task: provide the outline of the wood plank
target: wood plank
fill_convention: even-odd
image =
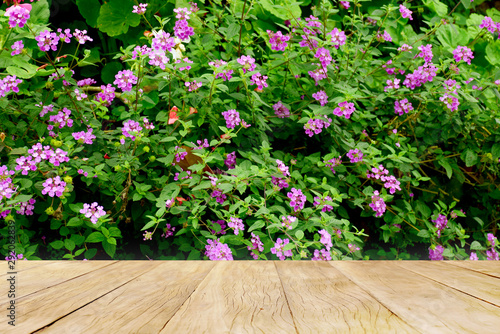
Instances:
[[[382,333],[419,333],[372,297],[333,267],[324,261],[304,261],[290,262],[277,262],[276,265],[294,321],[299,333],[355,333],[372,332],[375,328]]]
[[[19,298],[61,283],[70,280],[87,273],[109,265],[117,261],[52,261],[46,265],[31,266],[32,270],[24,270],[16,275],[17,290],[16,297]],[[0,307],[10,302],[8,300],[4,301],[0,302]],[[58,273],[51,275],[47,273]],[[43,280],[39,279],[43,276]]]
[[[196,290],[166,325],[160,333],[245,333],[249,332],[268,333],[296,333],[293,321],[276,269],[271,261],[262,262],[250,261],[219,261]]]
[[[417,275],[405,269],[390,261],[336,261],[330,263],[385,306],[413,327],[424,333],[493,333],[497,334],[500,327],[500,308],[447,287],[423,277]],[[419,265],[419,261],[415,261],[415,265]]]
[[[56,322],[38,333],[158,333],[193,292],[213,267],[214,262],[192,261],[153,261],[155,268],[104,296]]]
[[[500,307],[500,278],[489,276],[457,266],[450,266],[440,261],[433,262],[427,261],[421,261],[417,264],[406,261],[405,262],[397,261],[396,264],[408,270],[453,288]]]
[[[36,268],[40,266],[48,265],[59,261],[36,261],[22,260],[20,261],[16,261],[15,268],[14,272],[18,272],[17,273]],[[3,271],[1,275],[0,273],[0,278],[4,278],[2,277],[9,275],[4,272]],[[7,271],[10,271],[7,266],[5,267]]]
[[[444,261],[442,262],[450,265],[457,266],[488,275],[493,276],[500,278],[500,261],[489,261]]]
[[[93,301],[150,270],[153,268],[150,261],[143,262],[139,261],[126,261],[128,262],[115,263],[75,278],[50,287],[27,296],[16,299],[17,316],[16,328],[12,330],[5,321],[0,322],[0,332],[16,333],[28,333],[42,328]],[[45,277],[57,276],[61,274],[59,271],[47,271],[40,279],[45,279]]]

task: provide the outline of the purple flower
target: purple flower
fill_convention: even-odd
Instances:
[[[286,42],[290,40],[290,35],[283,35],[280,31],[276,32],[276,33],[269,30],[267,30],[267,32],[269,36],[269,42],[271,45],[271,49],[277,51],[284,51],[288,44]]]
[[[478,257],[476,253],[475,252],[471,252],[470,256],[470,260],[473,261],[478,261]]]
[[[13,28],[17,25],[21,28],[23,28],[27,21],[30,17],[30,11],[23,7],[18,5],[14,5],[6,9],[4,16],[7,16],[9,19],[9,28]]]
[[[454,111],[458,110],[459,102],[458,98],[455,97],[447,93],[445,93],[442,97],[438,98],[440,99],[440,101],[444,102],[446,106],[451,110],[449,111]]]
[[[273,108],[275,112],[275,115],[277,115],[279,119],[280,118],[290,117],[290,113],[289,109],[284,106],[280,100],[279,102],[273,105]]]
[[[190,37],[194,35],[194,30],[193,28],[188,26],[188,24],[187,20],[177,20],[174,27],[174,35],[183,41],[189,41]]]
[[[16,78],[18,77],[14,76],[7,76],[2,80],[0,80],[0,97],[4,97],[5,95],[11,91],[15,92],[15,93],[19,92],[18,84],[22,83],[22,80]]]
[[[351,8],[350,7],[350,2],[348,1],[340,1],[340,5],[345,9]]]
[[[320,230],[318,232],[321,236],[320,241],[326,248],[328,251],[333,246],[331,238],[331,235],[324,229]]]
[[[72,133],[73,138],[78,141],[81,140],[82,143],[89,144],[89,145],[93,144],[93,139],[96,139],[96,136],[92,134],[93,130],[92,128],[88,128],[86,133],[84,131]]]
[[[156,50],[169,51],[171,51],[175,46],[176,45],[174,37],[170,37],[170,34],[162,30],[158,32],[154,32],[154,37],[151,44],[152,48]]]
[[[24,48],[24,45],[22,40],[21,40],[14,42],[12,46],[11,47],[12,50],[15,50],[11,52],[11,56],[13,56],[17,55],[21,53],[23,48]]]
[[[491,246],[492,247],[496,246],[495,245],[495,240],[497,240],[497,239],[492,233],[488,233],[487,235],[487,239]]]
[[[146,7],[147,9],[148,4],[146,4],[140,3],[139,6],[133,6],[133,11],[131,12],[136,14],[143,15],[146,11]]]
[[[21,202],[20,204],[20,208],[16,213],[23,215],[33,215],[34,203],[35,205],[36,201],[35,199],[31,199],[27,202]]]
[[[315,56],[321,63],[322,67],[325,69],[333,60],[333,59],[330,54],[329,50],[328,50],[324,48],[319,48],[316,53]]]
[[[17,170],[22,170],[22,175],[28,175],[29,170],[30,171],[36,171],[37,169],[36,162],[37,161],[33,160],[32,156],[24,157],[26,156],[22,156],[16,159],[17,166],[14,168]]]
[[[411,17],[412,12],[407,8],[401,4],[400,3],[399,9],[401,14],[403,18],[410,18],[408,19],[413,20],[412,15]]]
[[[60,177],[61,176],[57,176],[53,178],[48,178],[43,184],[44,189],[40,192],[44,195],[48,194],[51,197],[58,196],[56,197],[61,197],[65,189],[66,183],[67,182],[62,181]]]
[[[176,14],[176,18],[182,20],[186,20],[190,19],[190,17],[189,15],[193,13],[187,8],[177,8],[173,10]]]
[[[87,31],[85,30],[80,31],[79,29],[75,29],[75,31],[73,34],[73,35],[77,41],[81,44],[85,44],[86,41],[93,41],[93,39],[88,36],[87,35]]]
[[[437,232],[438,238],[440,238],[442,230],[447,227],[448,220],[447,219],[445,215],[439,214],[436,220],[431,220],[434,224],[435,222],[435,227],[437,228]]]
[[[246,56],[244,55],[237,59],[237,61],[238,63],[243,66],[243,70],[245,74],[247,70],[251,72],[252,71],[254,71],[256,67],[255,63],[255,59],[250,56]]]
[[[293,216],[282,216],[282,226],[289,229],[293,229],[292,223],[293,224],[296,220],[297,218]]]
[[[489,17],[485,17],[479,26],[479,28],[485,28],[492,33],[493,33],[497,30],[497,26],[495,22]]]
[[[124,71],[119,71],[115,78],[114,84],[124,91],[131,91],[132,89],[132,85],[137,83],[138,78],[135,76],[131,70],[122,70]]]
[[[302,192],[300,189],[293,188],[290,190],[292,191],[287,193],[288,198],[291,200],[289,204],[294,210],[295,212],[300,210],[304,208],[305,200],[306,202],[306,197]]]
[[[372,201],[369,205],[376,213],[375,217],[380,217],[385,213],[386,209],[386,205],[383,199],[379,196],[379,192],[378,191],[374,191],[374,195],[371,197]]]
[[[242,223],[242,219],[239,219],[234,217],[230,217],[230,220],[227,225],[232,228],[234,229],[234,234],[237,235],[239,234],[239,231],[244,231],[244,224]]]
[[[219,189],[214,189],[211,195],[211,197],[216,198],[216,202],[220,204],[223,204],[226,199],[226,195],[222,193],[223,192]]]
[[[316,87],[319,83],[319,81],[320,81],[327,78],[326,70],[323,68],[320,67],[313,71],[308,71],[308,73],[315,81],[315,82]]]
[[[276,186],[281,190],[281,189],[288,188],[289,186],[286,179],[276,178],[278,177],[272,176],[272,184]]]
[[[70,29],[65,29],[64,31],[60,28],[57,29],[58,36],[61,42],[70,43],[71,41],[71,37],[72,37]]]
[[[110,84],[106,85],[108,86],[101,85],[101,89],[102,91],[97,94],[95,98],[96,101],[100,101],[105,106],[110,106],[115,97],[115,91],[116,89]]]
[[[323,106],[327,104],[328,102],[328,97],[326,93],[322,90],[321,90],[317,92],[312,94],[312,97],[316,99],[316,100],[320,102],[321,106]]]
[[[399,53],[400,52],[403,52],[412,50],[413,47],[409,45],[405,44],[402,45],[402,46],[398,48]]]
[[[197,81],[190,82],[186,81],[185,84],[186,87],[188,87],[188,91],[190,92],[198,90],[202,85],[202,83],[200,82],[195,82]]]
[[[167,223],[166,226],[165,230],[164,228],[164,233],[160,236],[166,238],[173,236],[174,233],[176,228],[171,226],[171,225]]]
[[[464,46],[459,46],[454,50],[453,51],[453,56],[456,62],[460,62],[462,60],[468,64],[471,65],[471,61],[474,57],[472,51],[468,48]]]
[[[326,35],[331,35],[331,42],[336,49],[340,48],[338,47],[345,44],[346,42],[346,36],[344,32],[336,28],[334,28],[331,32]]]
[[[306,35],[301,35],[301,36],[303,40],[299,42],[299,46],[303,47],[307,47],[311,50],[313,50],[318,47],[318,43],[316,40],[312,39],[311,39]]]
[[[330,167],[331,170],[334,175],[336,172],[334,168],[342,164],[341,156],[337,157],[339,158],[334,158],[329,160],[326,162],[325,163],[326,166]]]
[[[350,159],[350,163],[354,163],[362,161],[363,155],[363,154],[360,150],[356,148],[357,149],[351,149],[347,154],[347,155]]]
[[[163,70],[165,70],[165,66],[169,61],[170,59],[165,55],[165,51],[164,51],[160,49],[155,49],[148,53],[148,56],[150,59],[148,63],[149,64],[153,66],[157,66],[161,68]],[[201,87],[201,82],[200,85]]]
[[[377,39],[380,41],[385,42],[383,41],[392,42],[392,38],[389,33],[385,30],[384,29],[384,33],[378,33],[377,35]]]
[[[431,260],[438,261],[443,260],[443,254],[444,250],[443,246],[439,245],[435,246],[433,246],[429,247],[429,259]]]
[[[230,129],[234,129],[237,125],[239,125],[241,120],[240,119],[239,114],[236,110],[232,109],[221,113],[224,117],[226,122],[226,127]]]
[[[206,252],[205,250],[205,255],[211,260],[213,261],[222,260],[232,261],[233,259],[232,252],[230,248],[225,244],[220,243],[218,239],[214,240],[208,239],[207,241],[208,245],[205,246]]]
[[[250,255],[256,260],[259,258],[258,253],[257,255],[254,251],[253,253],[252,250],[256,250],[259,252],[263,252],[264,248],[263,244],[260,239],[260,237],[252,232],[251,235],[252,236],[251,240],[252,246],[247,246],[247,248],[250,252]]]
[[[35,39],[38,43],[37,45],[39,46],[41,51],[45,51],[46,52],[51,50],[52,48],[52,51],[56,51],[59,40],[59,38],[56,33],[52,33],[47,30],[42,31],[39,35],[35,37]]]
[[[143,235],[144,238],[143,239],[144,241],[151,240],[152,240],[153,233],[149,231],[145,231]]]
[[[225,227],[226,229],[226,224],[224,220],[219,220],[215,222],[211,222],[213,225],[218,224],[220,227],[219,232],[213,229],[210,229],[211,233],[214,234],[219,235],[217,234],[224,235],[226,234]]]
[[[395,113],[400,115],[401,117],[404,113],[408,113],[414,109],[411,103],[405,98],[406,99],[400,100],[396,100],[395,103]]]
[[[286,176],[290,176],[289,169],[289,167],[284,164],[281,160],[277,159],[276,162],[278,166],[278,170],[286,177]]]
[[[325,202],[330,201],[332,201],[332,198],[329,196],[325,196],[324,198],[317,196],[314,199],[313,205],[318,206],[316,207],[321,208],[322,212],[329,212],[333,210],[333,206],[326,204],[325,203]]]
[[[432,45],[430,44],[424,46],[424,45],[418,47],[418,50],[421,52],[415,57],[419,57],[424,58],[424,60],[427,64],[427,62],[431,62],[433,57],[432,49]]]
[[[224,163],[228,168],[229,169],[234,169],[236,164],[236,155],[234,150],[232,153],[228,154],[226,159]]]
[[[133,142],[137,138],[135,137],[140,136],[140,132],[142,128],[138,122],[132,120],[128,120],[123,123],[122,132],[123,135],[132,139]]]
[[[493,248],[490,249],[492,250],[487,250],[486,253],[487,257],[487,260],[494,261],[499,261],[500,259],[499,253]]]
[[[331,261],[332,259],[331,255],[329,251],[325,249],[321,249],[321,250],[316,249],[315,251],[314,249],[314,257],[310,260],[315,261]]]
[[[361,249],[354,244],[349,243],[348,246],[348,248],[350,252],[354,252],[359,250]]]
[[[334,109],[333,114],[340,117],[343,116],[347,119],[349,119],[352,114],[355,111],[354,104],[346,101],[340,103],[339,103],[337,108]]]
[[[80,213],[84,214],[86,218],[90,218],[91,222],[94,224],[98,223],[98,219],[106,214],[106,212],[104,211],[102,206],[98,206],[98,202],[94,202],[91,204],[84,203],[83,209],[80,210]]]
[[[252,85],[257,85],[259,90],[262,90],[264,86],[265,87],[268,87],[268,85],[265,81],[269,78],[268,77],[263,75],[258,72],[251,76],[251,80],[250,81]]]
[[[285,245],[289,244],[290,240],[287,238],[283,240],[279,238],[278,239],[273,248],[271,248],[271,253],[276,255],[282,261],[286,259],[286,257],[290,257],[293,255],[291,250],[287,250],[285,251],[282,249],[286,246]]]

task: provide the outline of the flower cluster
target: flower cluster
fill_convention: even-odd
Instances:
[[[346,36],[344,32],[336,28],[334,28],[331,32],[326,35],[331,35],[331,42],[336,49],[338,49],[340,46],[345,44],[346,42]]]
[[[15,5],[6,9],[4,16],[7,16],[9,19],[9,28],[13,28],[17,26],[21,28],[23,28],[27,21],[30,17],[30,11],[25,8],[25,7],[17,5]]]
[[[333,210],[333,206],[326,204],[325,203],[325,202],[332,201],[332,199],[330,196],[326,196],[322,197],[316,196],[314,199],[313,205],[314,205],[321,209],[322,212],[329,212]]]
[[[383,165],[379,165],[379,167],[373,167],[371,170],[371,174],[369,169],[367,172],[367,178],[373,178],[380,181],[384,182],[384,187],[388,189],[389,189],[390,193],[394,194],[396,190],[401,191],[400,184],[400,183],[393,175],[389,175],[389,170],[385,169]]]
[[[24,215],[33,215],[34,203],[35,205],[36,201],[35,199],[31,199],[27,202],[22,202],[21,201],[19,210],[16,211],[17,214]]]
[[[23,41],[21,40],[14,42],[10,49],[14,50],[11,52],[11,56],[13,56],[17,55],[21,53],[24,47]]]
[[[442,230],[446,228],[447,226],[448,221],[446,216],[441,214],[439,214],[436,220],[431,220],[434,224],[435,222],[435,226],[437,229],[437,235],[440,239]]]
[[[11,91],[15,92],[15,93],[19,92],[18,84],[22,83],[22,80],[16,78],[18,77],[15,76],[6,76],[4,79],[0,80],[0,97],[3,97]]]
[[[405,79],[403,83],[409,89],[413,90],[417,87],[419,87],[423,84],[427,82],[432,82],[437,73],[438,69],[434,64],[430,63],[426,63],[422,66],[420,66],[412,73],[407,74]]]
[[[82,131],[78,132],[72,133],[72,135],[74,138],[76,140],[89,145],[93,144],[93,139],[96,139],[96,136],[92,134],[93,130],[92,128],[88,128],[87,132]]]
[[[88,36],[87,35],[87,30],[84,30],[80,31],[79,29],[75,29],[75,31],[73,34],[73,35],[78,42],[78,43],[83,44],[85,44],[86,41],[93,41],[93,39]]]
[[[304,208],[305,200],[306,202],[306,197],[302,192],[300,189],[293,188],[290,190],[292,191],[287,193],[288,198],[291,200],[289,204],[294,210],[295,212],[300,210]]]
[[[459,46],[454,50],[453,51],[453,56],[456,62],[460,62],[462,60],[468,64],[471,65],[471,61],[474,57],[472,51],[472,50],[464,46]]]
[[[226,195],[222,193],[223,192],[219,189],[214,189],[211,195],[211,197],[216,198],[216,202],[220,204],[223,204],[226,199]]]
[[[101,205],[99,207],[97,202],[94,202],[91,204],[84,203],[83,209],[80,210],[80,213],[85,215],[86,218],[90,218],[90,220],[93,224],[97,224],[99,218],[105,215],[106,213]]]
[[[321,47],[322,48],[319,48],[314,56],[316,58],[319,60],[324,70],[325,69],[326,71],[326,67],[333,61],[333,59],[330,54],[329,50],[326,49]]]
[[[66,183],[67,182],[62,181],[60,177],[61,176],[57,176],[53,178],[48,178],[43,184],[43,188],[41,192],[44,195],[48,194],[51,197],[58,196],[56,197],[61,197],[65,189]]]
[[[264,248],[264,246],[260,239],[260,237],[252,232],[251,235],[251,241],[252,245],[251,246],[247,246],[247,248],[250,252],[250,254],[256,261],[259,257],[258,254],[251,250],[255,250],[259,252],[263,252]]]
[[[307,123],[304,125],[305,133],[311,137],[315,134],[317,134],[321,133],[323,128],[327,128],[331,125],[332,119],[328,118],[325,114],[324,116],[325,120],[316,118],[312,119],[309,119]]]
[[[17,188],[13,183],[12,179],[10,176],[15,174],[15,171],[10,171],[7,166],[4,165],[0,167],[0,202],[1,200],[2,202],[3,198],[10,199],[16,192]]]
[[[329,251],[325,249],[320,249],[322,250],[315,249],[313,258],[310,260],[315,261],[331,261],[332,259],[331,255]]]
[[[132,85],[136,84],[138,79],[133,73],[131,70],[124,70],[118,72],[115,77],[115,81],[113,83],[118,86],[118,88],[122,89],[122,91],[131,91],[132,89]]]
[[[404,5],[400,4],[399,9],[401,14],[403,18],[410,18],[408,19],[413,20],[412,16],[412,11],[411,11],[407,8]]]
[[[440,245],[435,245],[437,246],[433,246],[429,247],[429,259],[431,260],[438,261],[443,260],[443,257],[444,247]]]
[[[276,255],[282,261],[286,259],[286,257],[290,257],[293,255],[291,250],[288,250],[284,251],[283,249],[286,245],[290,243],[290,240],[287,238],[283,240],[279,237],[276,242],[274,247],[271,248],[271,253]]]
[[[339,103],[337,108],[334,109],[333,114],[340,117],[344,116],[348,120],[354,111],[355,111],[354,104],[346,101],[340,103]]]
[[[232,228],[234,229],[234,234],[237,235],[238,235],[240,231],[244,231],[244,225],[242,221],[242,219],[239,219],[234,217],[230,217],[230,219],[227,225]]]
[[[377,36],[377,40],[382,42],[386,41],[388,42],[392,42],[392,38],[389,33],[385,30],[384,29],[384,33],[378,33]]]
[[[262,90],[264,86],[265,87],[268,87],[268,85],[266,81],[268,78],[268,77],[257,72],[258,73],[253,74],[251,77],[250,81],[252,85],[257,85],[258,90]]]
[[[237,59],[237,61],[238,63],[243,66],[243,70],[245,74],[247,70],[251,72],[252,71],[254,71],[256,67],[255,60],[255,59],[250,56],[246,56],[244,55]]]
[[[133,11],[131,12],[136,14],[143,15],[146,11],[146,7],[147,9],[148,4],[146,4],[140,3],[139,6],[133,6]]]
[[[108,86],[101,85],[101,92],[100,92],[95,96],[95,100],[101,102],[105,106],[110,106],[115,97],[115,90],[117,89],[110,84],[106,85]]]
[[[271,179],[272,184],[276,186],[281,190],[289,187],[289,184],[288,184],[286,179],[278,178],[274,176],[272,176],[272,181]]]
[[[339,158],[334,158],[329,160],[325,162],[324,162],[326,166],[330,167],[331,170],[334,175],[336,172],[334,168],[342,164],[341,156],[337,157]]]
[[[488,243],[491,245],[491,249],[486,251],[487,256],[487,260],[492,260],[499,261],[500,259],[499,253],[496,251],[495,246],[497,238],[491,233],[488,233],[487,236]]]
[[[386,205],[383,199],[379,196],[379,192],[378,191],[374,191],[374,195],[371,197],[372,201],[373,202],[368,205],[372,208],[372,210],[376,212],[376,217],[380,217],[385,213],[386,209]]]
[[[195,35],[194,34],[194,29],[188,25],[187,19],[191,13],[187,8],[178,8],[176,14],[177,12],[177,18],[181,18],[176,21],[174,28],[174,35],[183,41],[189,41],[191,36]]]
[[[331,235],[324,229],[320,230],[317,232],[321,235],[320,242],[321,243],[324,245],[327,250],[330,250],[333,245]]]
[[[319,83],[319,81],[320,81],[327,78],[326,70],[324,68],[320,67],[313,71],[308,71],[308,73],[315,81],[315,82],[316,87]]]
[[[405,113],[408,113],[414,109],[411,103],[406,98],[404,99],[395,101],[395,113],[401,116]]]
[[[198,90],[202,85],[202,83],[200,82],[195,82],[197,81],[190,82],[186,81],[185,84],[186,87],[188,87],[188,91],[190,92]]]
[[[234,169],[236,165],[236,154],[234,150],[232,153],[228,154],[226,159],[224,162],[228,169]]]
[[[128,120],[123,123],[122,132],[123,135],[132,139],[133,142],[137,138],[135,137],[140,136],[140,132],[142,128],[138,122],[132,120]],[[124,143],[124,139],[122,143],[123,145]]]
[[[279,101],[279,102],[273,105],[273,108],[277,117],[280,118],[290,117],[290,113],[289,109],[285,107],[281,101]]]
[[[52,51],[56,51],[59,40],[59,36],[55,33],[52,33],[47,30],[45,30],[35,37],[35,40],[39,43],[36,45],[38,45],[41,51],[45,51],[46,52],[52,50]]]
[[[282,226],[288,229],[292,229],[293,228],[292,224],[297,220],[297,218],[293,216],[282,216]]]
[[[363,157],[363,154],[359,149],[355,148],[357,149],[352,149],[347,153],[347,157],[349,157],[351,163],[354,163],[362,161]]]
[[[166,238],[173,236],[174,232],[175,232],[176,228],[171,226],[171,225],[167,223],[165,228],[164,231],[164,233],[160,236]]]
[[[220,234],[221,235],[225,235],[226,233],[225,229],[226,227],[226,222],[223,220],[218,220],[214,222],[211,222],[214,227],[216,223],[220,228],[218,232],[216,230],[212,229],[210,229],[211,233],[216,235]]]
[[[233,260],[232,252],[230,248],[226,244],[220,243],[219,239],[214,240],[208,239],[207,242],[209,244],[205,246],[205,254],[209,259],[210,260],[214,261],[219,260],[226,260],[228,261]]]
[[[271,49],[277,51],[284,51],[288,44],[286,42],[290,40],[291,36],[289,35],[284,35],[280,32],[282,31],[275,32],[268,30],[267,31],[267,32],[269,36],[269,42],[271,45]]]
[[[241,121],[239,115],[239,114],[236,110],[232,109],[221,113],[223,115],[226,122],[226,127],[230,129],[234,129],[237,125],[239,125]]]
[[[312,97],[316,99],[316,100],[320,102],[321,106],[323,106],[327,104],[328,102],[328,97],[325,91],[321,90],[317,92],[312,94]]]

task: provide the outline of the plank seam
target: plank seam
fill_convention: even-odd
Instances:
[[[154,268],[149,269],[149,270],[142,272],[128,281],[105,293],[93,300],[85,304],[66,314],[57,319],[41,328],[35,331],[31,332],[32,333],[36,333],[44,329],[47,329],[58,321],[70,315],[75,312],[92,303],[101,298],[118,289],[146,273],[154,269]],[[116,262],[115,262],[111,264],[118,263]],[[107,267],[106,265],[105,267],[101,267],[103,268]]]
[[[482,271],[471,268],[465,267],[455,264],[451,263],[454,261],[441,261],[441,262],[452,266],[456,268],[461,268],[467,270],[469,270],[473,272],[478,273],[491,277],[498,279],[500,279],[500,276],[487,273],[486,273]]]
[[[409,323],[403,318],[396,313],[392,311],[392,309],[369,291],[369,290],[360,285],[340,268],[331,264],[335,269],[336,269],[350,281],[357,286],[366,293],[388,310],[391,314],[398,318],[403,322],[416,331],[416,332],[423,333],[422,331],[415,327],[410,323]]]
[[[287,296],[285,288],[282,281],[282,278],[278,269],[276,265],[276,261],[273,261],[273,264],[277,273],[285,299],[286,303],[291,315],[293,323],[296,333],[299,333],[298,329],[296,325],[294,315],[293,317],[293,312],[290,306]]]
[[[159,333],[162,332],[171,320],[173,318],[174,318],[177,313],[188,300],[189,300],[193,293],[195,293],[199,287],[204,281],[208,276],[210,272],[214,269],[216,264],[214,264],[210,270],[205,274],[205,276],[198,284],[193,290],[186,298],[177,308],[170,318],[167,321],[164,325],[160,330]]]
[[[500,305],[497,305],[491,302],[469,293],[458,289],[443,282],[437,280],[424,274],[415,271],[396,264],[397,265],[401,268],[407,270],[416,274],[422,277],[426,278],[439,284],[454,290],[462,293],[469,296],[487,303],[496,307],[500,308]],[[464,268],[462,269],[466,270],[468,269]]]

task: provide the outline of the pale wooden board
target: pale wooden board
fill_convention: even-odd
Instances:
[[[288,334],[296,332],[293,321],[281,284],[280,280],[273,263],[269,261],[262,262],[252,261],[219,261],[196,290],[166,325],[160,333],[274,333],[284,333]]]
[[[155,268],[104,296],[56,322],[38,333],[158,333],[197,287],[213,267],[215,262],[191,261],[152,261],[148,263]],[[121,262],[117,265],[122,265],[126,262]]]
[[[110,265],[116,261],[52,261],[46,265],[34,266],[33,265],[31,270],[24,270],[16,275],[17,292],[16,297],[18,298],[26,296],[33,293],[75,278],[106,266]],[[10,301],[3,299],[0,303],[0,307],[2,307]],[[43,280],[39,279],[43,276]]]
[[[0,321],[0,333],[26,333],[34,331],[43,327],[95,300],[142,274],[153,268],[147,262],[135,261],[127,261],[129,262],[115,263],[110,265],[75,278],[50,287],[27,296],[16,300],[17,312],[17,321],[14,330],[4,321]],[[48,277],[61,275],[60,271],[48,271],[39,278],[42,280]]]
[[[448,286],[500,307],[500,278],[490,276],[475,272],[459,266],[450,266],[441,261],[418,261],[418,263],[407,261],[404,262],[398,261],[395,263],[410,271],[431,279]]]
[[[407,324],[329,264],[322,261],[304,261],[290,262],[276,262],[277,271],[280,277],[293,318],[299,333],[362,333],[371,332],[375,329],[381,333],[420,333]]]
[[[14,272],[18,272],[17,273],[36,268],[40,266],[42,266],[54,263],[59,261],[36,261],[22,260],[20,261],[16,261],[15,265],[15,269]],[[4,279],[3,278],[3,277],[9,275],[5,273],[8,271],[13,271],[8,268],[7,262],[6,260],[5,271],[0,274],[0,278]],[[66,261],[64,262],[68,262],[70,261]]]
[[[500,261],[489,261],[443,261],[444,263],[469,269],[470,270],[493,276],[500,278]]]
[[[500,326],[500,308],[442,285],[405,269],[390,261],[337,261],[330,263],[385,306],[413,327],[424,333],[465,333],[498,334]]]

